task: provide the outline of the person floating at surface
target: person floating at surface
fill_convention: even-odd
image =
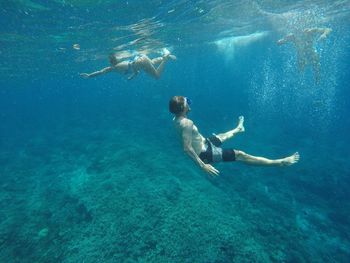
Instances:
[[[128,80],[130,80],[137,76],[140,71],[142,70],[148,74],[156,79],[159,79],[164,69],[165,64],[169,59],[176,60],[176,56],[172,55],[167,49],[163,49],[163,56],[151,59],[146,55],[142,54],[136,56],[130,60],[123,60],[115,54],[110,54],[109,59],[111,66],[102,69],[95,72],[89,73],[81,73],[80,76],[87,78],[95,77],[101,75],[112,72],[117,72],[123,74],[127,76]],[[160,65],[156,68],[157,63]]]
[[[169,102],[169,111],[175,115],[173,122],[182,142],[184,151],[206,172],[214,176],[218,175],[219,171],[210,164],[217,162],[226,162],[241,161],[248,164],[266,166],[288,166],[297,163],[300,157],[298,152],[296,152],[291,156],[275,160],[250,155],[240,150],[230,149],[224,149],[221,147],[222,143],[240,133],[245,131],[244,124],[244,117],[240,115],[237,127],[224,133],[218,134],[214,134],[210,137],[205,139],[199,132],[193,121],[187,118],[187,115],[190,110],[191,101],[187,97],[179,96],[173,96]]]
[[[306,28],[299,34],[289,34],[283,38],[277,41],[277,45],[282,45],[290,42],[294,43],[297,53],[297,58],[298,62],[299,70],[303,72],[306,65],[311,64],[313,71],[315,75],[315,80],[318,85],[320,81],[320,59],[317,51],[314,46],[314,39],[319,35],[317,41],[326,39],[329,34],[333,31],[329,28]]]

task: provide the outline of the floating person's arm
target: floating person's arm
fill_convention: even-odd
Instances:
[[[113,67],[108,67],[101,69],[101,70],[90,73],[81,73],[80,76],[84,78],[89,78],[94,77],[108,73],[112,71],[113,71]]]
[[[305,33],[314,37],[317,37],[315,36],[320,35],[317,41],[325,39],[331,33],[332,29],[330,28],[319,28],[315,27],[317,28],[308,28],[304,30]]]
[[[134,72],[126,79],[130,80],[134,79],[138,74],[140,72]]]
[[[138,75],[140,71],[136,69],[134,65],[132,64],[131,68],[132,66],[132,74],[126,79],[131,80],[134,78]],[[132,63],[134,63],[133,61]]]
[[[219,173],[219,171],[211,165],[210,164],[206,164],[202,161],[194,150],[192,146],[192,138],[193,122],[190,120],[184,120],[186,121],[185,126],[182,131],[182,136],[183,148],[184,150],[195,162],[198,165],[206,172],[212,175],[213,176],[217,176]]]
[[[287,35],[283,38],[277,41],[278,46],[279,45],[281,45],[291,42],[293,42],[295,38],[294,35],[295,34],[289,34]]]

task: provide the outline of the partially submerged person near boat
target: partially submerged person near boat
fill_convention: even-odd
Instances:
[[[147,55],[143,54],[138,54],[131,59],[121,59],[118,55],[114,53],[109,55],[110,66],[104,68],[100,70],[90,73],[82,73],[79,75],[85,78],[89,78],[99,76],[107,73],[116,72],[127,76],[127,79],[130,80],[134,78],[142,71],[146,72],[149,75],[156,79],[159,79],[164,69],[165,64],[169,59],[176,60],[176,56],[172,55],[167,49],[163,49],[163,56],[150,59]]]
[[[240,115],[237,127],[229,131],[205,138],[199,133],[198,129],[194,124],[192,120],[188,119],[187,115],[190,110],[191,101],[187,97],[179,96],[173,96],[169,102],[169,111],[175,115],[173,122],[182,143],[183,149],[195,162],[199,166],[206,172],[214,176],[218,175],[219,171],[211,164],[218,162],[227,162],[240,161],[247,164],[265,166],[287,166],[292,165],[298,162],[300,157],[298,152],[296,152],[290,156],[279,159],[268,159],[264,157],[259,157],[250,155],[240,150],[232,149],[226,149],[221,147],[226,140],[230,139],[236,135],[245,131],[244,124],[244,117]]]

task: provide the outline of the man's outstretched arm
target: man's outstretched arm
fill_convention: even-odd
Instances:
[[[288,35],[281,39],[277,41],[278,46],[279,45],[282,45],[287,43],[295,41],[294,40],[294,34],[288,34]]]
[[[326,39],[328,36],[332,31],[332,29],[330,28],[321,28],[319,29],[321,34],[322,35],[318,38],[318,42],[320,40]]]

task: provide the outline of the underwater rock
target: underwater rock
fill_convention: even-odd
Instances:
[[[86,173],[89,174],[99,174],[103,173],[106,169],[106,163],[105,165],[102,161],[98,160],[95,160],[91,165],[86,168]]]
[[[80,204],[76,207],[76,211],[77,211],[80,217],[81,221],[90,222],[92,221],[93,217],[91,212],[87,209],[85,205],[81,203],[82,204]]]
[[[49,232],[49,229],[48,228],[44,228],[42,229],[38,232],[38,236],[39,238],[43,238],[47,236]]]

